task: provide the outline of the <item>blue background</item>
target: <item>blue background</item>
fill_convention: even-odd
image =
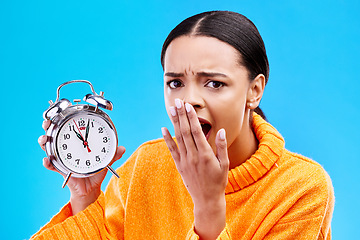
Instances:
[[[270,78],[261,105],[271,122],[285,138],[287,148],[312,158],[321,163],[331,176],[335,190],[336,202],[332,225],[333,239],[356,239],[360,234],[359,221],[360,211],[358,171],[360,145],[358,124],[360,116],[359,100],[360,34],[359,1],[316,1],[312,0],[298,1],[93,1],[86,0],[38,1],[2,0],[0,4],[0,70],[2,107],[0,123],[1,129],[1,179],[0,230],[2,239],[27,239],[49,220],[69,199],[69,190],[60,188],[63,180],[61,176],[45,169],[42,165],[42,159],[45,155],[36,142],[43,131],[41,127],[43,111],[48,107],[48,100],[56,98],[56,88],[63,82],[73,79],[88,79],[93,83],[96,91],[104,91],[107,98],[114,102],[114,111],[109,113],[117,127],[120,143],[128,149],[124,157],[113,166],[118,168],[142,142],[161,137],[160,127],[171,127],[163,104],[162,81],[162,71],[159,58],[162,44],[170,30],[183,19],[199,12],[216,9],[237,11],[249,17],[257,26],[265,42],[270,63]],[[61,96],[69,99],[82,98],[90,89],[85,83],[62,88]],[[109,174],[102,187],[107,185]]]

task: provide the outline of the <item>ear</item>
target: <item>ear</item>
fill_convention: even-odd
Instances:
[[[265,76],[262,74],[260,74],[255,77],[255,78],[250,84],[247,95],[247,108],[250,109],[254,109],[259,106],[265,87]]]

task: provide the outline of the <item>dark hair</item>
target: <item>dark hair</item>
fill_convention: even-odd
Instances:
[[[265,76],[265,84],[267,83],[269,75],[269,65],[263,40],[254,24],[247,18],[239,13],[228,11],[211,11],[195,15],[186,19],[176,26],[170,33],[164,42],[161,54],[161,64],[164,69],[164,61],[165,53],[170,43],[176,38],[184,35],[203,36],[207,36],[216,38],[231,45],[233,47],[240,53],[239,63],[247,68],[249,72],[249,78],[251,82],[257,75],[262,74]],[[254,111],[260,115],[266,120],[265,116],[261,109],[258,106]]]

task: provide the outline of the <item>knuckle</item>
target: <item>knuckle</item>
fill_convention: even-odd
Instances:
[[[222,141],[218,143],[219,147],[224,149],[227,148],[227,143],[224,141]]]
[[[172,154],[176,153],[177,149],[178,150],[177,146],[173,145],[169,145],[171,146],[168,146],[169,150],[171,153]]]
[[[175,124],[179,123],[179,121],[178,117],[174,116],[172,118],[173,123]]]
[[[203,162],[208,162],[211,158],[212,157],[211,154],[210,155],[207,151],[205,152],[200,152],[199,154],[199,158],[201,158]]]
[[[202,130],[201,129],[197,127],[193,127],[192,129],[191,127],[191,131],[193,135],[197,135],[196,136],[201,134],[202,132]]]
[[[183,142],[181,133],[176,132],[175,135],[175,137],[178,142],[178,143],[182,143]]]
[[[195,154],[191,152],[190,151],[187,155],[187,160],[190,166],[193,168],[195,167],[196,168],[199,164],[199,160],[196,154]]]
[[[187,115],[190,120],[196,122],[198,122],[198,118],[196,114],[197,113],[191,112],[190,111]]]
[[[199,159],[197,158],[193,158],[192,161],[192,163],[196,170],[197,168],[198,170],[198,167],[200,163]]]
[[[183,127],[181,130],[181,134],[186,137],[189,137],[191,135],[190,128],[188,127]]]
[[[178,109],[180,108],[177,109],[178,114],[181,115],[185,115],[185,111],[183,107],[182,108]]]
[[[188,153],[187,151],[187,159],[189,159],[189,161],[193,162],[195,159],[195,154],[194,156],[193,152],[189,151]]]

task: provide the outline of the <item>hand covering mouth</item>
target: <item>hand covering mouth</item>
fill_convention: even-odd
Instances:
[[[207,140],[208,140],[208,139],[210,135],[211,129],[212,127],[210,123],[204,119],[200,118],[199,117],[199,121],[201,125],[202,130]]]

